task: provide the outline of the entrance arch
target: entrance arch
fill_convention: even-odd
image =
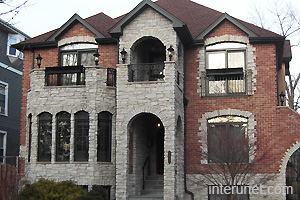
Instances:
[[[164,169],[164,139],[165,131],[164,126],[162,122],[156,115],[149,113],[140,113],[133,117],[130,121],[128,125],[129,139],[129,171],[130,179],[136,184],[135,193],[139,193],[142,189],[143,179],[148,176],[152,176],[163,175]]]
[[[290,191],[287,191],[286,198],[286,200],[299,200],[300,198],[300,148],[297,149],[297,150],[293,152],[288,161],[286,167],[286,184],[287,188],[290,187],[292,187],[292,194],[290,194]]]

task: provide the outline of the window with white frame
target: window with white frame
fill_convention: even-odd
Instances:
[[[220,43],[212,45],[206,47],[206,73],[204,78],[206,87],[206,96],[218,96],[229,95],[246,94],[247,88],[246,51],[246,44],[238,43],[228,42],[226,43]]]
[[[13,45],[20,42],[24,40],[24,37],[20,35],[16,34],[8,34],[7,49],[7,55],[9,56],[20,57],[18,58],[23,59],[23,53],[12,47],[12,45]]]
[[[0,81],[0,116],[1,114],[3,115],[7,115],[8,109],[8,84],[4,82]]]
[[[0,129],[0,163],[3,163],[5,155],[6,155],[6,135],[7,135],[5,131],[1,131]]]

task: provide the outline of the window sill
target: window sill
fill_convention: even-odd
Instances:
[[[43,165],[49,164],[53,164],[50,162],[37,161],[36,164],[45,164]]]
[[[221,97],[228,98],[233,98],[238,97],[239,98],[244,97],[248,97],[253,95],[243,94],[237,94],[235,95],[206,95],[201,97],[204,98],[223,98]]]
[[[164,79],[163,81],[141,81],[131,82],[127,82],[127,85],[144,84],[154,84],[161,83],[165,83]]]
[[[87,86],[85,85],[68,85],[70,86],[64,85],[66,86],[43,86],[46,88],[51,89],[66,88],[83,88]]]
[[[113,163],[111,162],[109,162],[97,161],[97,164],[104,165],[113,165]]]

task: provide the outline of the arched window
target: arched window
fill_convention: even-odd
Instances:
[[[80,111],[75,114],[75,135],[74,154],[74,161],[88,161],[89,140],[89,115],[88,113],[84,111]]]
[[[56,119],[56,161],[69,161],[70,155],[70,134],[71,130],[70,123],[70,119],[71,115],[69,113],[65,112],[61,112],[57,114]]]
[[[244,163],[249,161],[249,144],[247,132],[247,118],[236,116],[219,116],[221,117],[216,117],[208,120],[208,150],[207,155],[209,163]]]
[[[111,160],[111,145],[112,125],[112,114],[108,112],[102,112],[98,114],[98,121],[97,140],[97,161],[104,162],[110,162]]]
[[[49,113],[43,112],[45,113],[41,113],[38,117],[38,153],[37,160],[39,161],[46,162],[50,162],[51,160],[51,156],[52,136],[52,115]]]

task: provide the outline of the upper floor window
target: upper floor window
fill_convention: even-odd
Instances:
[[[214,118],[208,120],[208,150],[207,155],[209,163],[244,163],[249,161],[249,144],[247,130],[247,118],[240,117],[236,116],[223,116]]]
[[[75,142],[74,147],[75,145],[74,154],[74,160],[77,161],[88,161],[88,156],[89,156],[88,152],[89,148],[89,115],[88,113],[84,111],[81,111],[75,114]]]
[[[6,132],[4,131],[0,131],[0,163],[4,162],[5,159],[4,158],[6,154]]]
[[[69,161],[70,155],[70,142],[71,126],[70,119],[71,115],[69,113],[65,112],[61,112],[56,115],[56,127],[57,125],[56,132],[56,161]]]
[[[60,64],[62,66],[94,66],[95,64],[95,60],[93,55],[98,47],[98,46],[94,44],[90,44],[81,43],[77,44],[73,44],[65,46],[60,49],[61,53],[61,57]]]
[[[8,105],[8,84],[4,82],[0,81],[0,114],[5,115],[7,115]]]
[[[37,160],[40,161],[50,162],[51,160],[51,156],[52,136],[52,115],[49,113],[43,112],[45,113],[41,113],[38,117],[38,155]]]
[[[247,80],[246,61],[246,45],[239,43],[221,43],[206,47],[206,73],[205,77],[206,93],[209,96],[235,95],[238,94],[246,94],[247,89],[246,78]]]
[[[21,59],[23,59],[23,53],[12,47],[11,45],[15,44],[24,40],[24,37],[20,35],[14,34],[8,34],[7,52],[7,55],[11,56],[18,57]]]
[[[98,114],[98,122],[97,141],[97,160],[103,162],[110,162],[111,160],[111,144],[112,124],[112,114],[108,112],[102,112]]]

